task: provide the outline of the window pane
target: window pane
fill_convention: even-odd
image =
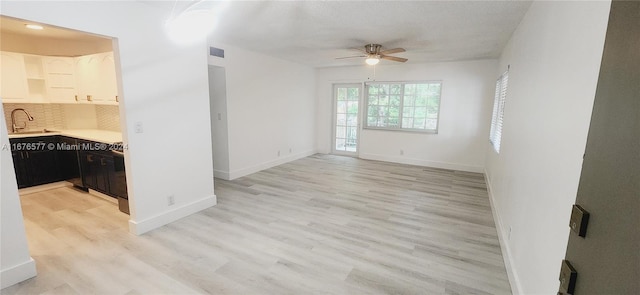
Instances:
[[[374,95],[378,93],[377,89],[377,85],[368,85],[367,89],[367,93],[372,94]]]
[[[388,116],[388,108],[386,107],[381,106],[379,107],[378,108],[378,116],[382,117],[385,116],[385,117]]]
[[[407,106],[413,106],[415,103],[415,97],[413,96],[406,96],[405,94],[404,101],[404,105]]]
[[[357,114],[358,110],[358,102],[356,101],[349,101],[347,104],[347,112],[350,114]]]
[[[347,125],[350,126],[356,126],[357,124],[357,115],[353,114],[347,114]]]
[[[384,95],[385,96],[380,96],[378,102],[379,105],[383,105],[385,106],[389,104],[389,100],[388,96]]]
[[[425,119],[423,118],[414,118],[413,127],[413,128],[420,129],[424,129],[425,123]]]
[[[437,127],[440,99],[440,95],[441,83],[437,82],[423,83],[378,83],[368,85],[367,89],[367,112],[366,127],[373,127],[395,129],[434,129]],[[347,112],[350,106],[347,103]]]
[[[358,88],[349,88],[348,91],[348,100],[358,100],[358,96],[359,96],[358,92]]]
[[[346,100],[346,89],[344,88],[338,88],[338,92],[337,99],[340,100]]]
[[[378,96],[376,95],[370,95],[369,98],[369,103],[367,104],[372,105],[377,105],[378,103]]]
[[[389,110],[389,117],[394,118],[399,118],[399,111],[400,111],[399,107],[390,107]]]
[[[344,101],[338,101],[337,104],[337,113],[346,113],[346,102]]]
[[[436,129],[437,127],[437,119],[426,119],[426,129]]]
[[[404,107],[403,113],[403,117],[413,117],[413,109],[415,108],[411,107]]]
[[[337,114],[337,125],[346,125],[346,114]]]
[[[368,108],[368,115],[370,116],[374,116],[374,117],[378,115],[378,107],[376,106],[371,106],[369,107]]]
[[[390,93],[389,90],[389,85],[387,84],[380,84],[379,87],[379,92],[380,94],[384,94],[385,95]]]
[[[415,94],[415,84],[405,84],[404,93],[406,95],[411,95]]]
[[[336,150],[342,150],[342,151],[346,150],[345,147],[345,139],[343,138],[336,138]]]
[[[336,129],[336,137],[339,138],[345,138],[346,136],[346,128],[343,126],[337,126]]]
[[[424,107],[416,107],[414,113],[414,117],[422,117],[422,118],[426,117],[427,109]]]
[[[401,101],[400,96],[396,95],[393,95],[389,97],[389,105],[392,106],[399,106]]]
[[[401,85],[399,84],[392,84],[390,87],[390,94],[400,94],[401,92]]]

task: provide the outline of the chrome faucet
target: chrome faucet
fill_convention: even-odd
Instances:
[[[34,119],[34,117],[29,114],[25,109],[21,108],[16,108],[11,112],[11,116],[13,133],[17,133],[20,129],[25,129],[27,124],[25,120],[24,125],[25,126],[19,127],[21,126],[17,126],[15,118],[15,112],[18,111],[22,111],[26,114],[29,121],[33,121]]]

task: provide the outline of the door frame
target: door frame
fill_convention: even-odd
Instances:
[[[332,109],[331,134],[331,154],[346,156],[357,157],[359,156],[360,148],[360,143],[362,127],[362,112],[363,90],[364,90],[362,82],[346,82],[342,83],[332,83]],[[337,105],[337,89],[340,87],[349,87],[358,88],[358,104],[357,123],[356,130],[357,128],[356,136],[357,134],[356,143],[356,152],[340,151],[336,150]]]

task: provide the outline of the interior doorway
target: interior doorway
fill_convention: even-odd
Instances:
[[[332,145],[332,153],[337,154],[355,156],[358,154],[359,137],[359,115],[360,111],[359,107],[362,90],[362,84],[334,84],[333,90],[334,110]]]

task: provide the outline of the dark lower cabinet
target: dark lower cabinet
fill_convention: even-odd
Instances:
[[[83,182],[86,187],[118,199],[119,207],[120,211],[128,214],[129,212],[127,189],[124,163],[124,159],[121,153],[110,151],[80,151],[80,158]]]
[[[40,137],[13,139],[10,140],[11,147],[18,187],[22,188],[54,182],[62,180],[58,167],[58,159],[56,151],[58,137],[55,136]]]
[[[58,157],[58,167],[61,178],[73,184],[74,186],[82,188],[84,187],[82,180],[80,166],[78,151],[77,139],[64,136],[59,136],[59,148],[57,149]]]
[[[102,150],[91,150],[101,145],[95,142],[62,136],[48,136],[10,139],[15,172],[19,189],[23,188],[65,180],[82,189],[91,189],[118,199],[119,208],[122,212],[129,213],[128,198],[123,153],[106,149]]]

